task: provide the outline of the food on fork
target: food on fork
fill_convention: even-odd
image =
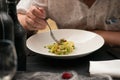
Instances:
[[[57,55],[66,55],[72,53],[75,48],[74,43],[72,41],[68,41],[64,39],[60,39],[59,43],[55,43],[45,46],[45,48],[48,48],[50,53],[53,53]]]

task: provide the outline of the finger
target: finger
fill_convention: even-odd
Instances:
[[[39,25],[36,26],[38,30],[39,29],[45,29],[47,24],[46,23],[46,22],[42,20],[38,23],[37,24]]]
[[[30,30],[38,30],[36,24],[35,23],[31,18],[27,17],[26,20],[27,28]]]
[[[28,19],[29,20],[29,23],[34,24],[35,26],[38,26],[41,25],[41,27],[39,27],[39,29],[44,29],[47,24],[46,24],[46,21],[33,15],[31,13],[28,13],[27,17],[30,18],[31,20]],[[35,23],[37,24],[35,25]],[[31,20],[32,20],[32,21]],[[33,22],[34,21],[34,22]],[[43,26],[43,27],[42,27]]]
[[[45,20],[38,17],[34,15],[30,12],[28,12],[26,13],[27,17],[28,17],[35,21],[37,23],[39,23],[43,25],[44,27],[46,24]]]
[[[45,19],[46,17],[46,13],[44,9],[39,7],[40,8],[36,7],[32,7],[31,12],[36,16],[40,18],[41,18]]]
[[[27,11],[26,16],[27,14],[26,20],[27,26],[28,24],[29,29],[33,30],[40,29],[44,29],[46,27],[46,23],[40,16],[39,18],[37,13],[41,13],[39,14],[45,13],[41,11],[41,12],[37,9],[39,8],[37,8],[33,6],[34,7],[32,7]],[[35,13],[35,14],[34,15],[34,13]],[[29,26],[30,26],[30,27],[29,28]]]
[[[31,30],[36,30],[43,29],[47,26],[44,24],[44,21],[40,21],[42,22],[40,23],[34,21],[30,18],[26,18],[26,22],[28,26],[28,29]]]
[[[37,17],[34,15],[33,15],[31,11],[28,11],[26,14],[26,16],[34,20],[36,20]]]
[[[46,26],[47,25],[45,20],[41,19],[38,20],[40,21],[36,22],[43,27],[40,27],[40,29],[44,29]],[[38,27],[39,27],[39,26],[38,25]]]
[[[41,17],[38,17],[40,16],[33,12],[35,10],[32,9],[30,10],[25,14],[30,18],[34,20],[34,21],[39,23],[40,22],[43,24],[45,24],[44,18],[43,20]],[[41,20],[42,20],[42,21],[41,22]]]

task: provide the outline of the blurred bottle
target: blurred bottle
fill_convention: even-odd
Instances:
[[[11,18],[7,13],[6,8],[6,4],[5,0],[0,0],[0,39],[5,39],[9,40],[14,41],[14,26],[13,22]]]
[[[7,11],[9,15],[10,15],[13,20],[14,24],[14,32],[15,40],[14,38],[17,55],[18,61],[17,60],[18,64],[18,69],[17,70],[21,71],[25,71],[26,69],[26,49],[27,51],[26,44],[26,39],[27,35],[26,32],[19,22],[17,16],[16,7],[17,1],[15,0],[7,0]]]
[[[6,4],[6,0],[0,0],[0,80],[11,80],[14,75],[15,75],[17,63],[17,59],[16,61],[17,58],[14,46],[14,25],[13,21],[9,15],[7,13]]]

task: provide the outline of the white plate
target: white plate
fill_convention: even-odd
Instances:
[[[59,29],[57,30],[53,30],[55,36],[58,40],[63,39],[65,39],[69,41],[73,41],[75,45],[75,50],[71,53],[68,55],[56,55],[52,53],[49,53],[47,48],[44,48],[44,46],[51,44],[55,43],[53,42],[55,41],[51,38],[50,33],[50,32],[39,33],[34,35],[27,39],[27,40],[26,44],[29,49],[34,52],[40,54],[51,57],[55,58],[66,59],[73,58],[82,57],[87,55],[97,50],[102,47],[104,43],[104,39],[99,35],[95,33],[83,30],[69,29]]]

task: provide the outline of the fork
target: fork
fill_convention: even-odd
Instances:
[[[43,19],[46,23],[49,28],[50,32],[50,34],[52,38],[55,42],[59,44],[59,42],[55,37],[50,26],[47,21],[47,18]],[[43,2],[42,0],[41,4],[43,4],[42,7],[45,8],[46,11],[46,2],[45,1]],[[35,5],[37,8],[42,6],[36,3],[36,5]]]
[[[59,44],[59,42],[55,37],[51,28],[47,21],[45,21],[50,31],[50,34],[52,38],[55,42]]]

